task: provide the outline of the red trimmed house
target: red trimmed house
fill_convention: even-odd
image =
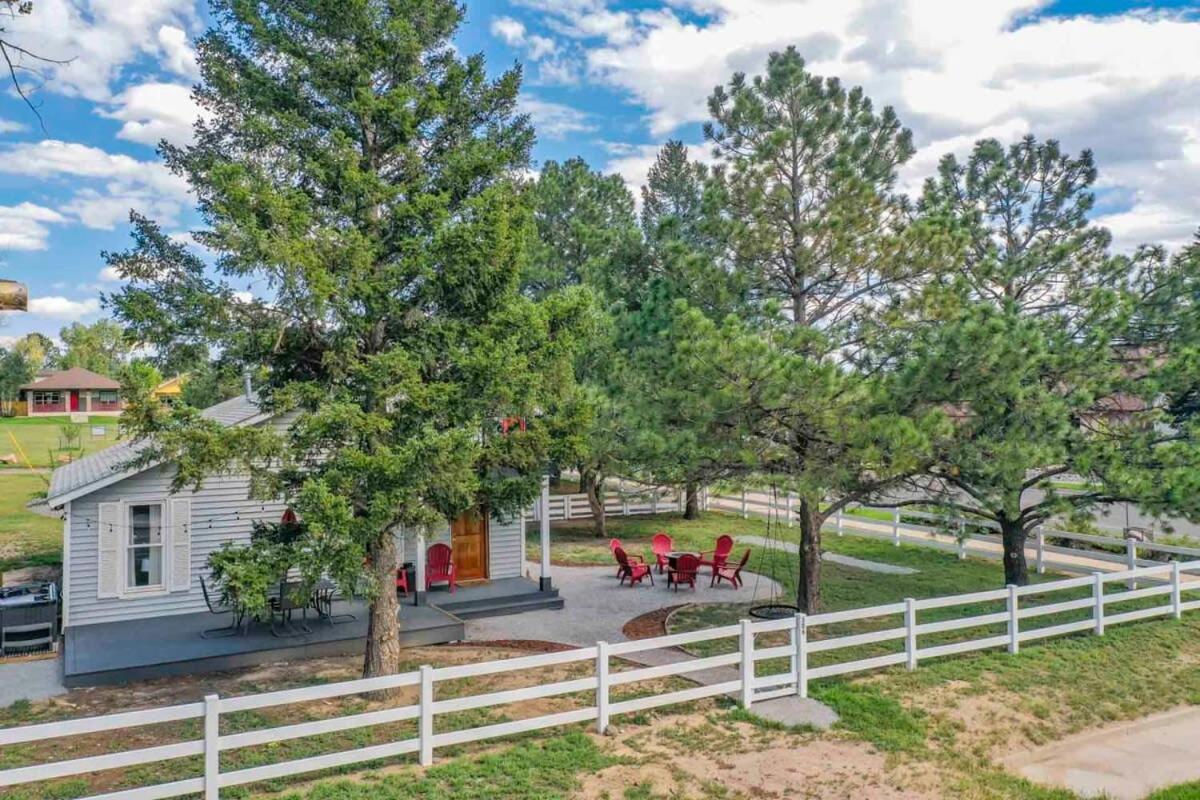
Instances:
[[[119,415],[123,407],[119,382],[80,367],[76,367],[65,370],[42,372],[31,382],[23,385],[19,388],[21,399],[25,401],[27,416],[62,415],[74,412],[95,415]]]

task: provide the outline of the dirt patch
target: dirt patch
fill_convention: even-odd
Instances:
[[[586,800],[623,796],[634,787],[655,797],[698,799],[727,794],[734,797],[837,799],[856,796],[897,800],[943,797],[937,776],[890,764],[886,757],[865,744],[844,739],[766,730],[742,723],[732,723],[717,716],[692,714],[656,720],[649,726],[614,727],[612,736],[599,738],[602,748],[628,762],[585,778],[576,797]]]
[[[623,636],[631,640],[647,639],[667,634],[666,624],[670,615],[680,608],[684,608],[688,604],[680,604],[666,607],[638,616],[626,622],[622,629]]]

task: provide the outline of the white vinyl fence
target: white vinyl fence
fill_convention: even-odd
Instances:
[[[102,732],[119,742],[120,732],[141,726],[192,719],[203,720],[201,738],[169,744],[0,770],[0,787],[203,755],[203,774],[181,780],[98,795],[90,800],[151,800],[195,793],[214,800],[224,788],[414,753],[423,766],[432,763],[437,748],[570,724],[592,723],[603,732],[613,716],[728,694],[748,709],[761,700],[789,695],[807,697],[809,681],[902,664],[911,670],[928,659],[995,647],[1016,654],[1024,642],[1087,631],[1102,636],[1108,626],[1157,617],[1174,617],[1200,607],[1200,584],[1180,582],[1182,573],[1200,570],[1200,561],[1171,563],[1027,586],[899,602],[879,606],[764,621],[743,620],[737,625],[509,659],[444,667],[422,666],[419,670],[390,676],[236,697],[207,696],[204,701],[103,716],[0,729],[0,747]],[[400,687],[418,687],[418,700],[414,704],[222,735],[221,715]],[[402,721],[416,720],[416,735],[391,742],[228,771],[221,770],[221,752]],[[593,703],[582,708],[456,730],[437,730],[440,715],[577,693],[591,693]],[[538,668],[575,663],[591,665],[590,675],[481,694],[438,698],[438,685],[445,681],[519,671],[535,676]],[[659,666],[639,667],[624,659],[642,651],[724,639],[736,641],[735,652]],[[649,695],[612,700],[613,687],[722,667],[729,668],[729,680],[684,689],[668,688]],[[826,654],[883,642],[903,642],[894,652],[840,661]],[[849,635],[825,628],[824,636],[812,635],[827,625],[872,619],[891,627]],[[1133,581],[1139,577],[1157,581],[1147,589],[1106,591],[1106,584]],[[1161,597],[1165,602],[1115,612],[1107,607]],[[952,617],[945,608],[982,605],[973,616]],[[968,639],[944,636],[957,631],[973,631]],[[765,634],[781,644],[757,642]]]
[[[670,487],[631,486],[623,482],[614,487],[609,486],[605,493],[604,507],[606,516],[624,516],[683,512],[686,501],[685,491]],[[591,518],[592,512],[586,493],[549,495],[549,516],[552,521]],[[524,515],[527,520],[540,521],[540,506],[536,504]]]
[[[973,546],[982,543],[1001,544],[997,524],[991,521],[925,512],[909,506],[873,508],[888,514],[887,520],[861,516],[840,510],[826,521],[826,528],[840,535],[847,532],[860,536],[889,539],[897,545],[903,543],[958,552],[959,558],[971,555],[994,557],[997,552]],[[1161,544],[1155,542],[1071,532],[1043,527],[1035,531],[1029,541],[1029,552],[1034,556],[1037,573],[1043,574],[1048,566],[1079,572],[1081,565],[1063,557],[1085,557],[1090,560],[1109,562],[1129,570],[1139,566],[1152,566],[1169,560],[1200,559],[1200,548]],[[736,513],[743,517],[777,515],[781,523],[788,527],[792,526],[793,499],[782,494],[773,502],[766,492],[743,491],[737,494],[706,494],[706,508]],[[1084,547],[1068,547],[1054,542],[1076,542]]]

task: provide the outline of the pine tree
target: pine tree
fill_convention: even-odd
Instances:
[[[534,419],[571,380],[574,323],[588,304],[576,291],[532,300],[519,292],[534,220],[519,187],[534,136],[527,119],[515,112],[521,72],[515,67],[489,80],[482,56],[459,57],[451,43],[464,11],[453,0],[212,0],[212,28],[197,45],[202,81],[194,94],[206,113],[191,147],[162,146],[167,164],[191,184],[207,227],[196,238],[216,255],[215,271],[148,221],[135,218],[135,247],[109,260],[132,283],[110,301],[132,335],[165,351],[204,344],[259,374],[259,403],[291,425],[222,429],[185,407],[170,415],[130,412],[140,435],[153,437],[152,454],[176,464],[175,488],[197,484],[215,472],[235,469],[250,474],[256,495],[286,498],[306,524],[306,576],[329,572],[347,587],[366,577],[372,595],[364,676],[392,673],[399,667],[394,530],[436,525],[478,504],[501,516],[517,515],[536,494],[548,450],[547,426]],[[530,418],[529,431],[499,435],[500,417]],[[248,301],[239,292],[248,285],[259,295]]]

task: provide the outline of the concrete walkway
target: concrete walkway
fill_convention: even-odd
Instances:
[[[824,552],[821,560],[845,566],[882,574],[905,575],[917,574],[919,570],[907,567],[856,558],[835,553]],[[768,539],[752,535],[740,535],[737,540],[740,543],[781,550],[796,555],[800,552],[799,545],[789,541]]]
[[[1138,800],[1158,788],[1200,779],[1200,708],[1185,708],[1094,731],[1064,740],[1008,761],[1006,767],[1033,781],[1067,788],[1086,797],[1104,796],[1120,800]]]
[[[61,677],[61,665],[58,657],[38,660],[20,661],[0,664],[0,708],[5,708],[19,700],[38,701],[66,693]]]
[[[711,588],[705,579],[698,580],[696,589],[666,590],[664,576],[655,575],[656,586],[647,582],[632,588],[617,583],[614,567],[553,567],[553,582],[566,602],[563,610],[535,611],[513,616],[486,618],[466,621],[467,640],[538,639],[587,647],[601,641],[612,643],[628,640],[622,631],[625,623],[638,616],[668,607],[687,604],[767,602],[782,590],[779,585],[764,576],[746,575],[744,586],[735,590],[727,584]],[[787,724],[827,728],[837,720],[836,714],[821,703],[796,697],[785,697],[756,704],[752,709],[756,714]],[[647,667],[689,661],[694,657],[677,648],[661,648],[621,656],[627,660]],[[712,685],[740,679],[735,668],[717,668],[689,673],[683,677],[703,685]],[[740,538],[745,543],[751,543],[746,536]]]

